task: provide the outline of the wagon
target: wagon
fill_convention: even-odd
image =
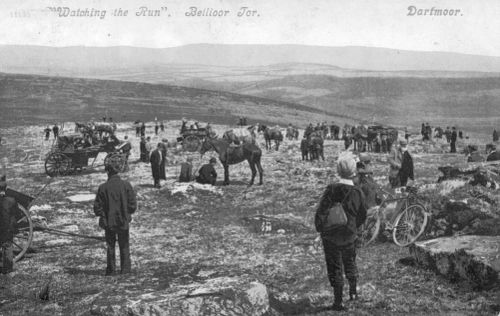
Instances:
[[[80,135],[71,135],[69,136],[62,136],[58,137],[57,142],[50,152],[47,155],[45,161],[45,168],[46,174],[52,177],[72,174],[85,168],[89,167],[93,167],[99,153],[103,152],[107,153],[104,162],[105,165],[112,162],[116,165],[120,167],[120,171],[124,171],[128,154],[114,147],[120,143],[115,137],[115,141],[106,141],[92,145],[85,143],[84,137]]]
[[[14,262],[19,261],[26,253],[29,249],[33,241],[34,231],[41,231],[47,233],[58,235],[66,235],[94,239],[101,241],[105,241],[104,237],[94,236],[90,236],[67,232],[49,228],[45,226],[35,225],[31,217],[29,210],[35,198],[26,194],[7,188],[6,195],[15,198],[18,204],[18,211],[16,215],[16,222],[13,241]]]
[[[206,128],[199,128],[197,129],[186,129],[182,132],[180,137],[177,138],[177,142],[181,142],[182,144],[183,150],[190,152],[194,152],[198,151],[201,147],[201,145],[207,136],[208,132]]]

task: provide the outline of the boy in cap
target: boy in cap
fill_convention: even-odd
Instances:
[[[106,275],[114,275],[116,271],[115,247],[117,238],[120,252],[120,258],[121,274],[131,273],[131,265],[129,245],[129,224],[131,221],[131,216],[136,210],[136,195],[130,183],[120,178],[118,174],[119,167],[111,163],[106,165],[105,169],[108,176],[108,180],[99,186],[94,203],[94,212],[96,216],[100,217],[99,226],[105,230],[105,236],[107,247],[107,262]]]
[[[365,222],[367,209],[365,201],[364,195],[360,189],[354,186],[353,179],[356,174],[356,162],[352,154],[339,157],[337,168],[340,179],[338,183],[328,185],[320,201],[317,212],[317,215],[325,212],[337,202],[341,203],[347,218],[347,224],[331,230],[325,231],[322,228],[321,223],[316,215],[316,230],[320,232],[326,261],[328,277],[334,293],[334,302],[332,309],[337,311],[346,310],[343,303],[344,272],[349,284],[349,291],[350,299],[353,300],[357,298],[357,293],[356,289],[358,274],[356,264],[356,249],[355,245],[358,229]]]

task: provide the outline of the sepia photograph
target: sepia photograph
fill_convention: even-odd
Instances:
[[[237,315],[260,316],[311,315],[500,315],[500,151],[500,1],[432,0],[27,0],[1,0],[0,13],[0,316],[84,316]]]

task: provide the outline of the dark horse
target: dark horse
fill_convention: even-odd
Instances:
[[[224,168],[224,185],[229,185],[229,165],[236,164],[246,160],[248,161],[252,172],[252,177],[249,185],[253,185],[258,168],[260,180],[258,184],[263,185],[263,170],[261,165],[261,161],[262,152],[257,145],[249,143],[244,143],[237,147],[232,147],[226,140],[209,138],[207,136],[201,147],[200,152],[202,155],[208,151],[215,150],[219,155],[219,159]]]
[[[258,133],[259,132],[263,131],[266,144],[266,150],[270,150],[272,146],[272,145],[271,141],[274,140],[275,142],[275,150],[279,150],[279,146],[281,141],[283,141],[283,135],[279,129],[275,128],[271,128],[265,125],[259,125],[258,129]]]

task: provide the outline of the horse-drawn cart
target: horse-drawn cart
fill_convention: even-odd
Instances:
[[[182,144],[183,150],[190,152],[195,152],[200,149],[203,142],[208,135],[207,129],[203,128],[196,129],[186,129],[182,131],[181,136],[177,138],[177,142],[181,142]]]
[[[52,177],[71,174],[86,167],[93,167],[99,153],[106,152],[107,156],[105,157],[104,164],[112,162],[116,165],[121,166],[120,171],[124,171],[126,164],[127,154],[118,150],[115,146],[120,143],[115,137],[115,141],[106,141],[96,145],[92,145],[84,140],[83,136],[77,135],[71,136],[60,136],[57,140],[57,142],[53,149],[47,154],[45,162],[45,168],[46,174]],[[89,164],[89,159],[93,159],[91,163]]]
[[[47,225],[42,223],[38,224],[32,218],[29,209],[36,198],[9,188],[6,191],[6,195],[15,198],[18,204],[18,211],[16,215],[16,222],[13,241],[14,262],[19,261],[26,253],[29,249],[33,241],[34,231],[39,231],[52,234],[70,236],[93,239],[101,241],[104,241],[104,237],[96,236],[90,236],[67,232],[47,227]]]

